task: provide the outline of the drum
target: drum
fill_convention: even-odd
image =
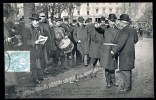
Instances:
[[[68,53],[72,51],[74,47],[74,45],[69,38],[65,38],[67,39],[63,39],[60,41],[59,48],[65,52],[63,53]]]

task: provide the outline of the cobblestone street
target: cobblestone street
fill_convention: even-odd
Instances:
[[[117,82],[119,85],[118,87],[113,87],[109,89],[106,88],[106,84],[104,74],[104,72],[100,71],[97,73],[97,77],[90,78],[92,77],[89,76],[81,79],[80,78],[78,82],[70,83],[68,83],[55,87],[41,91],[27,96],[26,98],[150,98],[154,97],[154,80],[153,57],[153,38],[144,38],[143,40],[139,40],[139,41],[136,45],[136,52],[135,69],[132,70],[133,75],[132,76],[132,89],[131,91],[127,93],[123,93],[119,92],[120,87],[122,82],[121,81],[120,73],[118,73],[116,74]]]

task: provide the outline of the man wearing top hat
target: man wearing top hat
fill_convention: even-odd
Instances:
[[[43,29],[40,28],[43,28],[39,26],[39,19],[40,21],[39,15],[34,13],[30,18],[31,22],[31,26],[26,29],[26,33],[25,33],[26,35],[27,43],[29,47],[30,53],[31,69],[33,79],[34,83],[35,83],[39,84],[42,79],[43,81],[43,72],[42,74],[43,70],[42,72],[43,69],[41,68],[45,68],[42,66],[45,66],[44,52],[43,51],[44,44],[40,44],[39,42],[41,41],[38,40],[40,35],[43,35],[44,37]]]
[[[108,23],[109,21],[109,26],[105,31],[104,35],[104,39],[102,41],[102,45],[101,56],[100,65],[105,68],[105,75],[107,84],[107,88],[109,88],[113,86],[116,86],[115,79],[115,70],[117,67],[117,59],[114,57],[112,57],[111,52],[113,46],[115,46],[117,45],[113,43],[115,38],[118,34],[118,30],[115,24],[117,18],[115,14],[109,14]]]
[[[137,31],[129,25],[130,20],[129,15],[125,14],[123,14],[121,15],[119,21],[120,19],[121,32],[120,36],[117,42],[117,47],[113,47],[111,53],[112,55],[116,55],[119,51],[119,69],[121,70],[121,74],[123,79],[123,83],[122,88],[120,91],[126,92],[131,90],[132,86],[132,69],[134,68],[135,54],[135,45],[138,41]]]

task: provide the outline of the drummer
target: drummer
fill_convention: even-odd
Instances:
[[[56,27],[55,25],[53,29],[54,30],[55,38],[54,38],[57,50],[56,51],[54,55],[53,54],[54,58],[53,56],[54,60],[54,62],[57,66],[58,64],[59,58],[61,63],[61,64],[64,68],[63,64],[64,66],[65,59],[65,55],[63,51],[59,48],[59,43],[60,43],[62,39],[67,38],[68,38],[68,35],[65,31],[63,27],[61,27],[62,21],[62,19],[61,18],[57,18],[55,19],[56,23]]]

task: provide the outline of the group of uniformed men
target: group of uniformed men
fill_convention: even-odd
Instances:
[[[74,59],[76,54],[76,60],[77,64],[83,64],[86,66],[88,65],[94,68],[98,60],[100,62],[100,66],[105,68],[105,75],[108,89],[113,86],[117,86],[115,82],[115,71],[118,67],[118,57],[119,59],[119,69],[123,76],[123,83],[121,91],[130,91],[131,87],[132,69],[134,68],[135,52],[135,44],[138,40],[137,32],[134,28],[130,26],[131,20],[127,14],[122,14],[118,20],[115,14],[109,14],[108,18],[101,16],[101,23],[92,23],[89,17],[86,21],[83,17],[79,17],[76,21],[75,19],[70,25],[68,20],[63,21],[62,19],[56,18],[54,22],[48,21],[44,13],[40,13],[39,15],[34,13],[30,18],[32,24],[28,28],[24,25],[23,18],[20,19],[20,23],[18,25],[18,30],[11,26],[8,26],[12,24],[10,24],[7,16],[4,16],[4,36],[5,50],[11,50],[14,48],[21,50],[29,50],[30,52],[31,70],[33,78],[33,82],[38,84],[43,78],[43,72],[48,73],[47,67],[50,63],[52,57],[54,65],[58,65],[59,58],[63,67],[65,60],[67,56],[67,60]],[[69,53],[65,54],[64,51],[59,48],[60,41],[65,38],[69,38],[74,45],[74,48]],[[38,39],[40,35],[49,37],[48,38],[44,45],[39,43],[41,42]],[[16,45],[9,44],[13,42],[14,37],[18,38],[17,43],[21,46],[12,47]],[[87,60],[90,58],[90,61]],[[13,75],[10,76],[13,77]]]

